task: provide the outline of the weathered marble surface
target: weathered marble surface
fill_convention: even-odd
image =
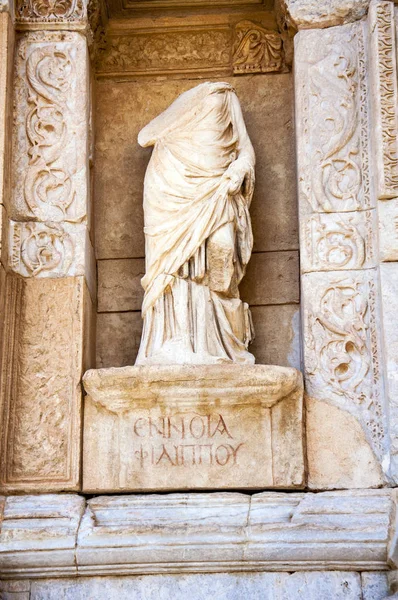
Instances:
[[[52,279],[21,278],[12,273],[7,273],[6,284],[4,340],[8,360],[4,362],[2,370],[3,384],[1,401],[2,443],[0,455],[0,488],[9,491],[49,491],[78,489],[80,476],[80,439],[82,403],[81,378],[91,360],[90,338],[92,307],[90,295],[83,277]]]
[[[390,490],[360,490],[319,493],[284,493],[268,492],[251,496],[234,493],[109,496],[93,498],[87,502],[83,518],[84,500],[76,495],[50,495],[0,498],[0,578],[12,579],[41,577],[117,575],[170,574],[276,571],[383,571],[389,568],[387,554],[390,532],[395,532],[395,493]],[[370,575],[366,577],[368,590],[386,586],[381,573],[376,579]],[[393,560],[395,550],[393,544],[390,554]]]
[[[362,427],[355,417],[344,410],[335,406],[331,403],[306,396],[305,402],[306,410],[306,440],[308,475],[308,485],[310,489],[333,489],[378,487],[382,485],[384,480],[382,470],[366,438]]]
[[[158,600],[160,592],[162,600],[208,600],[211,595],[219,600],[275,600],[281,598],[285,600],[319,600],[329,598],[336,600],[362,600],[360,575],[356,573],[342,572],[304,572],[291,574],[285,573],[263,573],[178,575],[108,578],[85,578],[37,582],[32,583],[30,600],[85,600],[89,597],[101,600],[134,600]],[[382,600],[381,596],[376,597],[371,600]]]
[[[145,247],[145,274],[141,281],[144,291],[142,307],[143,330],[136,365],[237,363],[252,364],[256,361],[247,348],[254,336],[249,305],[240,299],[238,287],[244,275],[252,253],[253,239],[250,210],[255,184],[255,153],[247,131],[238,97],[231,83],[217,81],[200,83],[176,97],[170,105],[141,129],[137,139],[142,147],[152,147],[152,153],[145,173],[143,195]]]
[[[22,575],[26,572],[31,576],[43,577],[47,574],[58,576],[76,573],[75,554],[75,547],[77,530],[85,507],[85,500],[77,495],[68,494],[62,495],[48,494],[33,496],[10,496],[5,499],[0,528],[0,576]]]
[[[308,29],[323,28],[341,25],[359,20],[366,15],[371,0],[278,0],[281,12],[288,25],[298,29]]]
[[[256,358],[256,364],[273,364],[281,366],[288,366],[301,370],[301,339],[300,310],[298,304],[283,304],[279,305],[257,306],[252,307],[252,315],[256,336],[251,349]],[[97,342],[96,346],[97,356],[97,368],[120,367],[134,364],[140,343],[142,327],[141,312],[98,313],[97,318]],[[130,289],[125,297],[127,302],[131,300]],[[118,343],[109,343],[116,340]]]
[[[360,573],[347,572],[343,571],[306,571],[299,573],[247,573],[233,574],[229,573],[178,575],[161,575],[106,577],[88,577],[36,580],[5,580],[0,583],[0,591],[3,600],[81,600],[93,597],[97,600],[109,600],[115,598],[122,600],[157,600],[161,589],[163,600],[186,600],[187,596],[193,600],[208,600],[209,594],[216,595],[217,600],[242,600],[243,597],[252,600],[279,600],[282,594],[283,600],[319,600],[332,598],[338,600],[385,600],[388,593],[387,576],[386,572]]]
[[[301,374],[293,369],[265,366],[182,366],[175,365],[164,367],[130,367],[88,371],[83,379],[87,394],[84,414],[83,489],[87,492],[193,489],[252,489],[301,487],[304,482],[304,472]]]

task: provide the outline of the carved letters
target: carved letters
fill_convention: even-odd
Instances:
[[[235,40],[233,58],[233,70],[235,74],[262,73],[276,71],[280,71],[283,64],[282,40],[279,34],[275,32],[267,30],[256,24],[249,21],[242,21],[235,26]]]

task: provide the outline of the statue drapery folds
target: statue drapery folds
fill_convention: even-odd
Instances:
[[[136,364],[210,364],[227,362],[254,363],[254,358],[247,349],[253,333],[249,306],[239,299],[238,287],[250,258],[253,241],[249,210],[254,188],[254,151],[246,130],[239,102],[233,88],[227,83],[203,83],[179,96],[165,111],[143,128],[138,137],[141,146],[155,146],[146,173],[144,185],[144,202],[146,261],[146,273],[142,281],[145,293],[142,309],[143,332]]]

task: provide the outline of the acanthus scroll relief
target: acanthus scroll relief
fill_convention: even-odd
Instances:
[[[43,221],[49,220],[58,221],[69,219],[68,211],[75,199],[74,173],[65,154],[65,148],[73,134],[70,130],[71,117],[68,113],[67,99],[75,73],[72,59],[66,49],[58,49],[54,44],[33,49],[26,62],[26,79],[29,87],[28,96],[29,109],[26,118],[26,133],[29,144],[29,162],[24,181],[24,197],[27,205],[34,216]]]
[[[360,89],[364,64],[362,32],[361,24],[357,24],[337,33],[330,33],[326,44],[314,50],[317,56],[308,67],[308,104],[307,111],[311,118],[311,127],[307,128],[306,133],[309,137],[311,158],[308,162],[304,179],[311,182],[311,187],[301,186],[314,211],[321,212],[342,212],[370,208],[369,190],[367,183],[367,173],[364,173],[362,159],[367,150],[361,146],[361,132],[367,129],[367,115],[366,90]]]
[[[242,21],[235,26],[235,40],[233,56],[233,70],[235,74],[262,73],[282,70],[283,62],[283,53],[282,40],[279,34],[273,31],[269,31],[258,25],[249,21]]]
[[[337,277],[332,273],[324,273],[310,274],[305,276],[304,286],[312,290],[314,298],[308,304],[305,311],[305,337],[306,354],[305,365],[309,395],[332,402],[355,415],[362,424],[376,455],[381,458],[385,449],[385,441],[384,412],[382,402],[382,383],[380,379],[379,344],[377,329],[376,300],[376,287],[373,278],[373,271],[359,271]]]

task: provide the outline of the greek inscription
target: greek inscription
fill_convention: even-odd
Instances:
[[[134,443],[133,452],[136,464],[140,468],[169,466],[174,467],[211,466],[222,468],[237,465],[244,443],[233,443],[229,441],[234,439],[225,417],[221,414],[204,414],[194,413],[188,414],[157,417],[148,416],[135,418],[132,425]]]

